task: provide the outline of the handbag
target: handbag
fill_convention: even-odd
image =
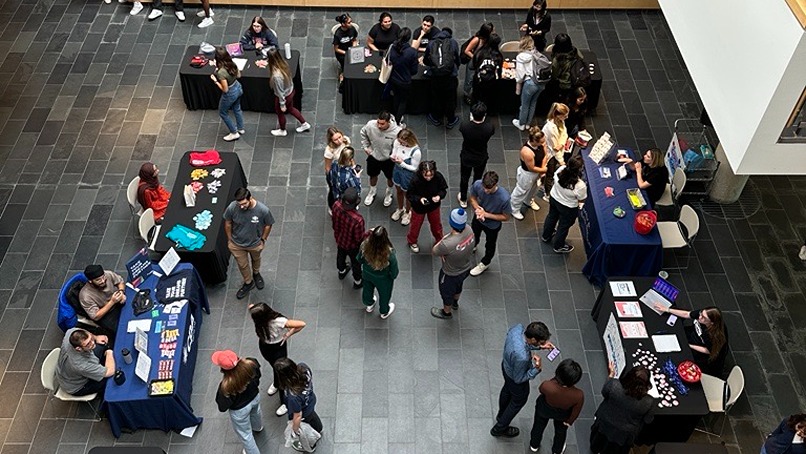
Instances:
[[[378,80],[385,85],[389,80],[391,74],[393,66],[389,60],[389,56],[390,52],[388,50],[381,63],[381,67]]]

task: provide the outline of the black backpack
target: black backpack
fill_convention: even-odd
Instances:
[[[572,87],[588,87],[591,82],[591,74],[587,64],[581,57],[576,59],[575,59],[571,65],[570,76]]]
[[[430,72],[432,76],[451,76],[456,65],[451,38],[440,38],[429,42]]]
[[[494,60],[491,58],[485,58],[480,62],[479,66],[476,71],[476,77],[479,82],[488,82],[496,80],[498,76],[497,67]]]

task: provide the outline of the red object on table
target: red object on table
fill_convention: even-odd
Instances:
[[[678,365],[677,369],[678,373],[682,380],[688,383],[696,383],[700,381],[702,376],[702,372],[698,365],[693,362],[689,360],[685,360]]]

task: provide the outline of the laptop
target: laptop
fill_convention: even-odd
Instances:
[[[652,287],[643,295],[638,299],[643,303],[659,315],[663,313],[655,308],[656,303],[664,308],[664,310],[672,306],[679,293],[679,289],[661,277],[657,277]]]

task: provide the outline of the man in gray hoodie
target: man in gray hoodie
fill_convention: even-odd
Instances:
[[[386,207],[391,206],[393,195],[393,184],[392,177],[394,165],[390,158],[394,142],[401,128],[389,112],[381,111],[378,116],[377,120],[370,120],[361,130],[361,144],[367,155],[367,173],[370,178],[370,188],[363,204],[368,206],[372,204],[376,195],[376,187],[379,175],[382,171],[387,179],[387,187],[383,202]]]

